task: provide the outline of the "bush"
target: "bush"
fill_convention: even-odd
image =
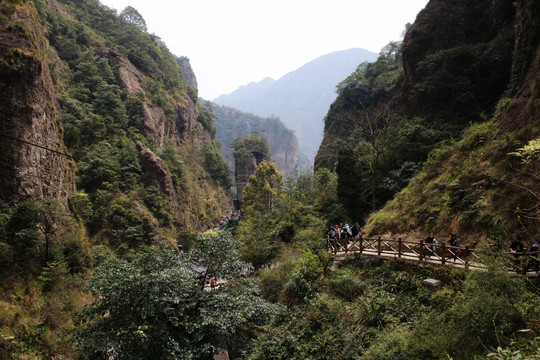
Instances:
[[[336,276],[331,280],[329,284],[329,288],[330,292],[348,301],[353,301],[362,294],[366,286],[362,281],[357,278],[351,271],[346,271]]]

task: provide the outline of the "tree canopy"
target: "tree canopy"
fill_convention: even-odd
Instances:
[[[137,255],[133,261],[117,260],[106,262],[98,268],[89,286],[97,299],[87,306],[80,317],[81,327],[75,337],[77,345],[84,350],[87,359],[100,359],[107,355],[120,359],[178,358],[185,359],[212,359],[213,350],[221,348],[241,352],[249,348],[253,325],[261,325],[278,309],[261,298],[257,283],[242,276],[242,264],[238,262],[238,245],[227,232],[202,235],[195,249],[188,253],[179,252],[165,246],[148,248]],[[228,280],[215,289],[202,286],[209,275]]]

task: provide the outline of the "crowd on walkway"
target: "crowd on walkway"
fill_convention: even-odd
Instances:
[[[421,248],[423,257],[428,259],[433,256],[442,257],[441,251],[446,251],[445,257],[454,261],[460,260],[460,254],[465,248],[460,247],[457,234],[454,233],[450,234],[450,238],[444,243],[439,244],[439,242],[435,237],[434,232],[430,232],[427,237],[423,239]],[[527,268],[532,271],[539,272],[540,265],[539,252],[539,248],[537,243],[533,243],[530,247],[526,248],[519,236],[511,241],[509,247],[509,251],[513,256],[516,262],[520,262]],[[362,232],[358,222],[353,225],[346,224],[332,225],[327,235],[328,239],[333,240],[346,240],[357,237]],[[527,259],[525,264],[522,263],[525,255]],[[494,247],[490,244],[492,251]],[[467,256],[467,254],[462,255]]]
[[[338,226],[337,224],[332,226],[327,236],[331,239],[342,239],[355,238],[359,234],[361,229],[357,221],[355,224],[351,226],[347,223],[346,224],[340,223]]]

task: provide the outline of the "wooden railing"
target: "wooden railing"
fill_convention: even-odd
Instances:
[[[407,241],[400,238],[365,237],[360,235],[354,238],[336,239],[327,238],[327,250],[332,253],[336,254],[341,253],[351,253],[355,252],[367,255],[391,258],[397,258],[432,263],[437,263],[445,265],[450,264],[466,268],[485,268],[484,259],[483,255],[493,251],[490,249],[474,249],[467,246],[460,246],[456,247],[445,244],[428,244],[423,241]],[[521,273],[527,273],[527,271],[532,271],[538,274],[538,266],[539,262],[538,253],[520,252],[522,253],[507,253],[511,260],[512,268],[509,270]]]

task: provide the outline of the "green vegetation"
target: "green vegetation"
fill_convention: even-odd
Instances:
[[[409,179],[416,175],[428,154],[444,137],[442,132],[420,117],[406,118],[400,106],[401,89],[403,84],[402,51],[402,44],[393,42],[387,45],[381,52],[377,62],[361,64],[354,73],[337,86],[338,97],[332,105],[325,119],[325,141],[318,152],[315,162],[315,168],[319,169],[324,167],[335,171],[338,176],[338,201],[344,206],[348,218],[362,221],[372,211],[378,209],[397,192],[407,185]]]
[[[238,167],[243,167],[252,160],[255,155],[255,157],[257,162],[270,158],[270,152],[267,140],[261,136],[256,132],[248,136],[236,138],[232,141],[230,146],[234,149],[233,153],[237,168]]]
[[[314,203],[316,183],[326,176],[325,172],[312,176],[304,176],[286,186],[280,194],[279,200],[273,209],[267,208],[242,219],[237,228],[236,238],[246,241],[240,253],[257,267],[271,263],[277,265],[260,271],[261,292],[268,301],[285,304],[288,308],[260,331],[252,351],[246,357],[250,359],[438,359],[446,358],[461,359],[484,358],[490,352],[497,352],[502,356],[512,348],[534,353],[538,350],[530,347],[538,328],[540,297],[536,283],[530,283],[525,278],[509,274],[504,258],[495,254],[486,262],[490,264],[488,271],[467,271],[441,267],[428,267],[387,260],[371,260],[359,257],[346,259],[330,270],[332,260],[324,248],[324,223],[315,219],[324,216],[317,209],[320,204]],[[422,284],[424,278],[438,278],[444,285],[434,290]]]
[[[113,353],[121,359],[175,358],[188,359],[212,359],[213,349],[225,348],[234,353],[241,353],[249,349],[253,327],[264,323],[271,315],[275,314],[278,307],[261,299],[256,281],[241,277],[242,263],[238,262],[238,243],[234,242],[228,233],[202,235],[193,251],[186,254],[164,247],[151,248],[139,253],[132,263],[116,259],[105,263],[98,267],[90,285],[92,292],[97,295],[96,301],[85,307],[80,319],[80,327],[75,336],[76,343],[83,351],[83,358],[98,359]],[[204,288],[211,275],[228,281],[215,289]],[[201,267],[200,274],[195,266]]]
[[[184,236],[193,237],[195,232],[209,227],[230,210],[230,199],[226,191],[231,182],[228,168],[216,145],[213,114],[198,103],[186,83],[175,58],[157,36],[147,33],[144,20],[135,9],[128,7],[120,15],[95,0],[50,2],[37,0],[3,2],[0,6],[0,21],[18,15],[9,27],[10,36],[24,39],[20,43],[30,48],[2,48],[1,72],[7,74],[5,86],[9,86],[20,75],[42,71],[43,82],[49,85],[48,70],[56,92],[58,102],[43,105],[57,110],[59,115],[50,132],[58,131],[77,166],[76,181],[77,191],[69,196],[69,204],[61,204],[51,199],[32,202],[20,202],[15,208],[2,204],[0,219],[0,276],[2,280],[0,292],[0,359],[77,358],[80,354],[69,340],[76,327],[73,319],[84,303],[94,300],[83,286],[95,267],[108,259],[136,259],[140,251],[158,242],[177,244]],[[21,94],[20,107],[9,112],[28,111],[32,109]],[[36,53],[33,42],[50,46],[45,53]],[[202,140],[206,143],[200,149],[193,146]]]
[[[404,98],[401,92],[408,76],[401,43],[389,43],[375,63],[363,64],[338,86],[338,97],[325,119],[326,141],[317,159],[317,172],[284,181],[270,160],[268,142],[256,132],[230,142],[238,165],[253,172],[243,192],[243,216],[228,223],[231,232],[195,233],[207,229],[230,210],[230,170],[218,150],[213,110],[198,103],[196,91],[187,85],[177,60],[157,36],[147,33],[145,21],[132,6],[119,14],[93,0],[60,0],[52,10],[50,1],[10,1],[0,4],[0,22],[10,18],[18,10],[29,11],[42,25],[20,18],[5,29],[12,36],[27,40],[34,36],[51,45],[47,55],[1,45],[0,73],[10,74],[10,82],[27,71],[27,65],[39,58],[45,77],[50,70],[64,129],[64,143],[77,166],[76,189],[66,205],[52,199],[21,201],[14,207],[0,204],[0,355],[1,359],[106,358],[133,359],[160,358],[211,359],[215,348],[227,349],[232,359],[480,359],[539,358],[540,297],[538,280],[508,273],[506,259],[495,251],[485,260],[487,271],[470,271],[351,256],[338,262],[325,249],[325,235],[330,224],[367,219],[366,232],[456,231],[469,246],[490,239],[504,249],[507,238],[518,235],[533,241],[539,232],[538,83],[525,72],[534,52],[529,37],[517,40],[511,85],[508,41],[454,44],[428,53],[414,64],[417,80]],[[517,3],[519,20],[537,12],[524,10],[533,2]],[[438,278],[443,284],[435,289],[424,287],[422,279]],[[217,289],[207,286],[214,275],[220,281]],[[248,127],[252,123],[240,117],[236,125]],[[29,104],[21,104],[20,111],[29,111]]]
[[[266,136],[269,140],[269,146],[271,154],[276,154],[283,150],[283,139],[289,139],[293,134],[291,130],[287,129],[278,117],[272,117],[264,118],[247,113],[239,111],[229,107],[208,103],[207,106],[211,106],[212,110],[216,117],[214,121],[217,129],[220,129],[217,133],[217,137],[223,145],[222,150],[227,160],[232,164],[234,159],[231,145],[236,138],[249,136],[256,132],[261,133],[266,132]]]

